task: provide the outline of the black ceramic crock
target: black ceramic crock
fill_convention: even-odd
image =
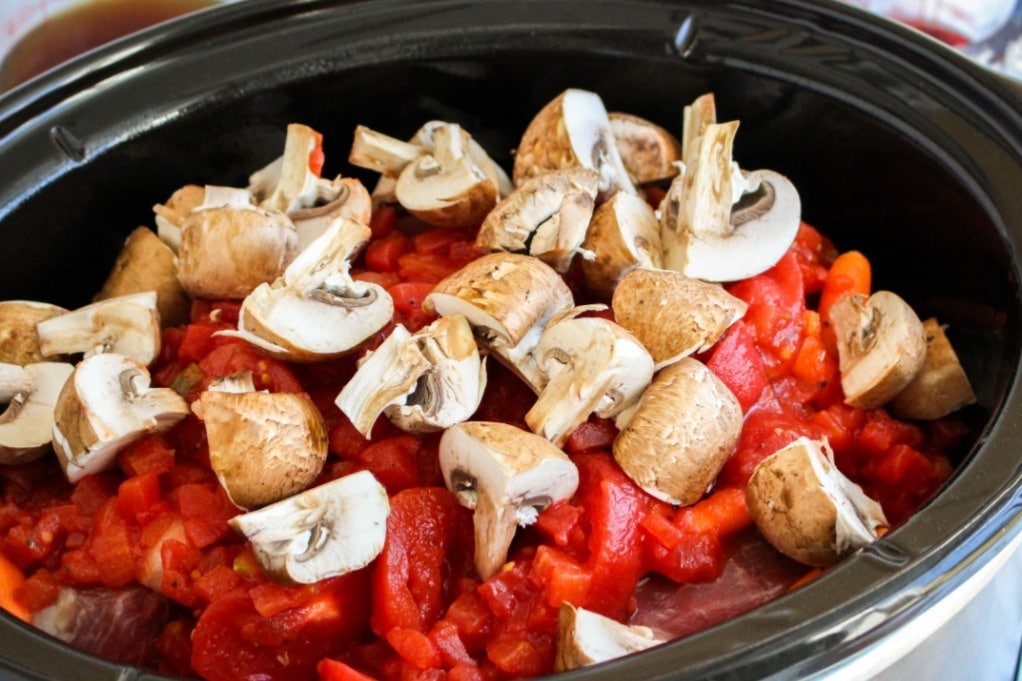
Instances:
[[[925,614],[1017,536],[1022,479],[1022,409],[1017,392],[1020,334],[1018,255],[1022,233],[1022,102],[1019,87],[913,31],[826,0],[519,1],[357,2],[247,0],[194,15],[100,49],[0,98],[0,299],[29,298],[77,306],[97,290],[129,230],[152,221],[151,207],[184,183],[244,184],[248,173],[280,154],[285,124],[298,120],[325,132],[327,173],[359,174],[342,162],[358,122],[403,138],[431,117],[460,122],[504,164],[533,113],[567,86],[596,90],[610,109],[634,112],[680,132],[681,108],[701,92],[715,92],[720,119],[741,119],[734,155],[745,168],[769,167],[791,176],[803,195],[804,217],[834,239],[840,248],[864,250],[874,263],[876,286],[900,291],[920,312],[946,322],[980,399],[968,413],[978,432],[948,485],[908,523],[798,591],[716,627],[645,653],[570,674],[579,680],[805,678],[869,647]],[[93,681],[159,678],[84,656],[4,615],[0,617],[0,677],[17,681],[72,678]]]

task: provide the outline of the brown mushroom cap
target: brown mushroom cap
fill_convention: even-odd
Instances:
[[[640,625],[626,625],[594,612],[563,602],[558,611],[558,637],[554,668],[558,673],[603,662],[647,649],[663,642],[650,628]]]
[[[641,185],[673,177],[679,173],[678,163],[681,159],[681,145],[678,139],[664,128],[633,114],[618,112],[610,112],[608,116],[616,144],[623,163],[633,183]]]
[[[36,327],[37,322],[68,312],[62,307],[40,302],[22,300],[0,301],[0,363],[25,365],[44,361],[45,357],[40,349],[40,343]]]
[[[933,317],[922,322],[927,345],[924,364],[910,384],[893,398],[888,406],[892,413],[901,418],[927,420],[938,419],[976,401],[976,397],[969,380],[941,324]]]
[[[178,277],[185,290],[195,297],[218,299],[242,299],[260,284],[271,282],[281,275],[298,251],[298,235],[290,219],[282,213],[260,209],[217,207],[195,211],[187,216],[181,226],[181,241],[178,254]]]
[[[732,324],[743,316],[748,304],[729,293],[719,285],[689,278],[677,272],[644,268],[635,268],[623,277],[614,292],[612,302],[616,321],[635,335],[649,351],[658,367],[692,354],[706,350],[714,344]]]
[[[613,456],[629,477],[651,495],[671,503],[689,505],[699,500],[716,477],[737,443],[743,421],[741,407],[736,397],[704,364],[690,357],[668,366],[660,372],[642,395],[631,419],[622,429],[613,443]]]
[[[328,444],[326,428],[322,416],[310,398],[302,394],[257,392],[251,393],[231,393],[206,390],[192,406],[192,410],[204,422],[209,443],[210,463],[233,503],[242,508],[249,509],[263,506],[306,489],[320,473],[327,455]]]
[[[582,268],[589,291],[605,300],[610,299],[621,277],[634,267],[663,268],[663,256],[659,222],[653,209],[646,201],[638,196],[619,192],[599,206],[592,217],[581,249],[594,255],[581,261]]]
[[[168,199],[165,204],[157,204],[152,207],[156,216],[161,217],[174,225],[180,225],[190,213],[204,202],[205,194],[205,188],[197,185],[185,185],[174,192]]]

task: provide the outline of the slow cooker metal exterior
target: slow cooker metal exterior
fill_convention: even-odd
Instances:
[[[845,248],[861,249],[873,259],[877,286],[900,291],[920,312],[945,321],[980,400],[967,414],[978,433],[946,487],[910,521],[805,587],[722,625],[639,655],[571,673],[565,679],[795,679],[844,673],[862,679],[860,662],[914,627],[962,609],[1010,566],[1017,593],[1019,516],[1022,482],[1022,409],[1017,391],[1020,343],[1018,256],[1022,232],[1022,96],[1017,86],[919,34],[842,4],[824,0],[639,1],[469,0],[355,2],[250,0],[205,11],[102,48],[0,98],[0,299],[31,298],[72,306],[84,304],[99,287],[127,232],[151,221],[151,207],[185,182],[238,183],[279,152],[286,123],[301,120],[325,133],[327,160],[339,173],[359,175],[341,164],[358,122],[402,137],[431,117],[460,121],[507,167],[516,139],[536,110],[567,86],[598,91],[610,109],[631,111],[680,131],[682,107],[703,91],[716,93],[720,118],[742,120],[734,155],[746,167],[772,167],[791,177],[802,192],[804,217]],[[0,676],[17,681],[45,679],[157,679],[155,674],[128,670],[80,654],[4,614],[0,619]],[[930,641],[944,629],[937,625],[913,640]],[[982,647],[984,642],[958,639],[946,645]]]

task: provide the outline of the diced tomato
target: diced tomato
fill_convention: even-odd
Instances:
[[[137,521],[139,517],[149,512],[152,507],[159,501],[161,493],[158,472],[147,472],[127,479],[119,486],[117,496],[117,510],[125,519]]]
[[[565,451],[571,455],[597,449],[606,449],[611,446],[618,432],[612,420],[593,417],[582,423],[572,432],[564,446]]]
[[[268,390],[272,392],[287,392],[296,393],[303,392],[302,386],[285,363],[265,356],[251,346],[241,341],[235,341],[219,345],[198,363],[202,370],[210,379],[227,376],[244,371],[251,371],[253,380],[257,390]]]
[[[395,206],[388,204],[382,204],[375,207],[369,224],[373,241],[387,237],[396,228],[398,217],[398,212]]]
[[[322,134],[314,131],[315,146],[309,153],[308,166],[310,172],[317,177],[321,176],[323,167],[325,163],[325,155],[322,142],[323,142]]]
[[[372,677],[364,674],[356,670],[345,663],[329,658],[323,658],[317,665],[316,672],[319,681],[377,681]]]
[[[51,571],[41,567],[28,577],[24,581],[15,591],[16,599],[32,612],[36,612],[54,603],[59,595],[61,586]]]
[[[408,435],[404,435],[373,443],[359,451],[355,459],[373,473],[390,494],[395,494],[399,491],[420,485],[418,461],[416,456],[420,443],[418,438]]]
[[[223,565],[218,565],[195,579],[193,588],[197,597],[208,603],[223,597],[238,587],[240,583],[240,579],[235,571],[230,567]]]
[[[589,599],[592,586],[593,576],[589,570],[573,558],[553,547],[541,545],[537,549],[531,565],[530,579],[541,589],[547,604],[552,608],[559,608],[562,603],[584,603]]]
[[[416,669],[422,670],[439,667],[441,663],[440,651],[430,638],[424,633],[415,628],[394,627],[386,632],[385,638],[403,660]]]
[[[27,622],[31,620],[31,614],[27,606],[19,597],[21,588],[25,582],[25,576],[17,566],[0,553],[0,608],[14,616]]]
[[[433,291],[434,283],[415,281],[406,281],[387,289],[394,302],[395,312],[395,318],[412,332],[416,331],[430,323],[436,318],[435,314],[427,312],[422,309],[422,304],[427,295]]]
[[[454,626],[470,654],[475,654],[481,651],[492,630],[492,619],[490,611],[479,592],[475,588],[466,591],[453,600],[444,616],[443,621]]]
[[[397,272],[399,268],[399,261],[402,255],[413,251],[412,240],[406,235],[398,231],[392,231],[385,237],[371,241],[366,248],[364,256],[365,266],[370,270],[377,272]]]
[[[813,423],[785,413],[762,409],[757,409],[749,413],[746,417],[736,450],[726,462],[718,478],[718,486],[744,487],[760,461],[802,436],[818,439],[822,436],[821,430]]]
[[[714,348],[707,362],[707,367],[728,387],[738,400],[744,412],[748,412],[758,401],[768,383],[766,370],[751,331],[745,324],[740,321],[732,325]]]
[[[175,452],[161,435],[149,435],[138,440],[128,446],[118,454],[118,463],[123,472],[129,476],[138,475],[146,473],[163,473],[169,471],[175,464]]]
[[[238,513],[238,509],[230,502],[221,486],[212,487],[204,484],[194,483],[181,485],[177,490],[176,498],[186,534],[193,545],[201,549],[233,534],[228,524],[229,519]]]

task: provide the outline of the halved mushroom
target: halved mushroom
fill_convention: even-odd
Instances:
[[[641,625],[626,625],[592,611],[578,607],[566,602],[561,605],[558,612],[558,633],[557,648],[554,664],[554,671],[561,672],[572,670],[618,658],[650,648],[666,641],[656,636],[652,629]]]
[[[87,475],[99,472],[111,466],[120,450],[146,434],[165,431],[188,415],[187,403],[170,388],[150,388],[150,375],[143,365],[119,354],[103,353],[81,360],[65,383],[56,402],[54,413],[53,446],[69,481],[75,483]]]
[[[699,500],[714,480],[737,444],[743,421],[741,406],[732,391],[703,364],[694,358],[688,357],[668,366],[658,373],[643,394],[634,410],[625,413],[618,424],[621,429],[613,444],[614,458],[633,481],[654,497],[674,504],[689,505]]]
[[[36,324],[42,321],[67,312],[65,308],[47,303],[24,300],[0,301],[0,363],[26,365],[43,361],[47,359],[40,349]]]
[[[568,312],[551,321],[544,330],[535,349],[536,364],[547,379],[538,399],[525,416],[526,422],[533,431],[561,447],[577,426],[594,414],[603,418],[613,418],[636,403],[652,379],[654,371],[653,359],[637,338],[618,324],[601,317],[577,317]]]
[[[867,297],[859,294],[848,295],[840,299],[831,307],[830,318],[838,343],[839,366],[846,404],[866,409],[878,407],[888,402],[911,383],[923,366],[926,358],[926,336],[922,323],[911,307],[900,296],[888,291],[878,291]]]
[[[976,401],[976,397],[969,380],[941,324],[933,317],[922,322],[926,341],[926,352],[923,366],[912,381],[892,399],[888,406],[892,413],[901,418],[928,420],[938,419]]]
[[[446,486],[454,492],[462,505],[474,509],[473,520],[475,532],[475,562],[478,574],[484,580],[496,573],[505,562],[517,527],[534,522],[540,510],[559,500],[570,498],[578,486],[578,470],[565,453],[542,437],[507,424],[495,422],[469,421],[449,427],[440,439],[439,459]]]
[[[441,318],[414,334],[410,334],[404,326],[399,324],[381,345],[362,359],[358,370],[337,396],[336,404],[362,434],[368,439],[376,419],[382,412],[401,429],[411,432],[433,432],[466,420],[478,409],[486,384],[486,371],[467,320],[462,315]]]
[[[129,234],[103,286],[93,300],[99,301],[135,293],[154,291],[157,296],[157,306],[162,326],[175,326],[188,321],[191,304],[191,299],[178,280],[176,258],[172,249],[151,230],[145,227],[138,227]]]
[[[607,197],[615,191],[635,192],[618,150],[607,111],[601,98],[595,93],[578,89],[568,89],[544,106],[531,121],[521,139],[516,153],[512,176],[515,185],[519,186],[528,179],[555,170],[574,167],[581,167],[596,171],[600,175],[599,192]]]
[[[423,309],[443,316],[462,315],[467,319],[477,337],[505,364],[515,371],[538,392],[544,382],[533,362],[532,352],[547,321],[556,313],[574,305],[571,291],[555,270],[538,259],[526,255],[498,252],[480,257],[439,282],[423,302]]]
[[[100,301],[64,314],[46,319],[36,324],[40,350],[46,356],[83,353],[87,357],[97,353],[112,352],[129,358],[143,365],[149,365],[158,357],[161,346],[161,332],[156,292],[149,291],[121,296]]]
[[[605,300],[609,300],[622,276],[635,267],[663,268],[662,246],[659,223],[653,209],[644,199],[632,194],[618,193],[598,207],[592,217],[581,249],[594,256],[582,259],[581,265],[589,291]]]
[[[16,464],[35,460],[48,452],[53,438],[54,410],[57,399],[65,382],[74,370],[73,364],[60,362],[39,362],[23,366],[0,363],[0,448],[0,464]]]
[[[863,493],[862,489],[836,468],[829,443],[802,437],[763,460],[756,467],[747,485],[746,502],[749,512],[763,536],[778,550],[793,559],[806,564],[821,567],[832,565],[844,556],[878,537],[878,529],[888,525],[881,506]]]
[[[322,135],[307,125],[292,123],[287,125],[283,154],[268,165],[252,174],[249,179],[249,189],[256,198],[260,207],[277,212],[285,213],[315,205],[321,180],[319,173],[313,170],[313,165],[321,165]]]
[[[475,244],[478,248],[491,251],[506,251],[536,256],[562,273],[568,270],[575,255],[580,252],[594,208],[599,176],[596,172],[582,168],[567,168],[531,178],[521,184],[487,214],[478,232]]]
[[[374,283],[353,280],[349,273],[350,261],[369,239],[370,231],[366,225],[340,216],[328,230],[302,251],[273,284],[260,284],[246,297],[241,308],[236,334],[275,357],[296,361],[317,361],[339,356],[349,352],[386,325],[393,315],[393,302],[386,289]]]
[[[433,132],[434,148],[429,153],[413,161],[402,170],[396,182],[395,195],[399,203],[408,211],[425,222],[436,227],[460,228],[478,225],[499,200],[499,188],[493,180],[481,171],[473,161],[468,150],[470,137],[459,125],[447,123]]]
[[[181,240],[178,252],[178,277],[185,290],[195,297],[214,299],[242,299],[261,283],[275,281],[298,252],[298,235],[293,223],[285,214],[251,206],[222,205],[191,211],[181,224]]]
[[[258,561],[272,578],[285,583],[310,584],[366,567],[383,550],[386,534],[386,522],[390,512],[389,500],[385,489],[369,471],[360,471],[325,483],[260,509],[236,516],[229,521],[232,528],[248,537]]]
[[[204,423],[209,445],[210,465],[233,503],[244,510],[260,507],[280,500],[306,489],[320,473],[326,459],[328,446],[326,427],[320,412],[307,395],[292,393],[204,391],[192,405],[192,410]]]
[[[367,225],[371,222],[372,208],[372,199],[367,189],[357,178],[337,178],[329,183],[322,184],[320,196],[315,205],[290,212],[289,216],[298,234],[299,250],[303,250],[317,238],[326,232],[334,221],[339,218],[347,218]]]
[[[642,268],[635,268],[622,278],[613,294],[612,305],[616,321],[635,335],[649,351],[655,361],[657,370],[684,357],[709,349],[733,323],[743,316],[748,306],[743,300],[729,294],[722,286],[687,277],[674,271]]]
[[[610,112],[608,116],[615,143],[625,168],[633,184],[643,185],[671,178],[678,174],[681,157],[681,146],[679,140],[665,129],[643,118],[632,114],[619,112]]]
[[[204,202],[205,194],[205,188],[195,185],[185,185],[174,192],[168,199],[165,204],[157,204],[153,206],[154,216],[158,237],[176,253],[180,244],[181,232],[181,224],[190,213]]]

